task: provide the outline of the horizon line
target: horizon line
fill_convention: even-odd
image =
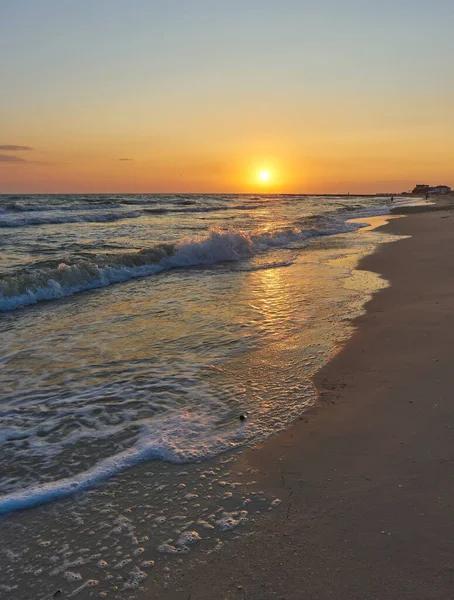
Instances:
[[[39,196],[62,195],[132,195],[197,195],[201,196],[216,195],[236,195],[279,196],[346,196],[396,196],[410,194],[412,192],[376,192],[372,193],[352,192],[331,192],[327,193],[297,192],[209,192],[124,192],[120,191],[100,192],[12,192],[0,192],[0,196],[31,195]]]

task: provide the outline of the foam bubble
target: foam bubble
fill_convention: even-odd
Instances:
[[[72,572],[70,571],[66,571],[64,574],[65,579],[69,582],[72,582],[82,580],[82,575],[79,573]]]
[[[177,542],[178,547],[179,546],[188,546],[193,544],[201,540],[201,538],[199,534],[195,531],[189,531],[182,533]]]
[[[240,525],[246,523],[248,519],[248,512],[244,510],[243,511],[231,512],[223,512],[220,519],[216,520],[216,524],[221,531],[230,531],[234,529]]]
[[[85,582],[80,586],[74,590],[70,593],[69,593],[68,597],[74,597],[76,596],[88,588],[93,587],[99,585],[99,581],[94,579],[90,579]]]
[[[178,547],[170,544],[168,543],[164,543],[159,546],[158,547],[158,552],[161,554],[167,554],[171,555],[178,554],[186,554],[189,552],[189,548],[186,546],[182,547]]]
[[[129,578],[124,584],[124,589],[138,589],[143,582],[148,578],[148,575],[138,567],[136,565],[129,574]]]

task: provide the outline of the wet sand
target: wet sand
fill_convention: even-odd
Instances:
[[[278,509],[261,518],[252,535],[235,538],[221,552],[212,554],[177,578],[165,589],[150,581],[148,598],[191,599],[233,599],[382,600],[445,600],[454,597],[454,535],[453,527],[454,405],[452,397],[454,333],[454,211],[447,205],[392,221],[383,230],[413,237],[385,245],[361,262],[361,268],[382,274],[392,285],[376,294],[367,306],[367,313],[356,321],[357,331],[337,357],[319,372],[315,380],[321,397],[317,407],[288,430],[241,456],[244,468],[256,467],[258,483],[283,501]]]

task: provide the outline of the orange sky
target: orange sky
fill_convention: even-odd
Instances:
[[[454,157],[450,144],[438,139],[422,148],[417,133],[404,140],[391,136],[377,135],[373,148],[367,140],[357,137],[351,141],[328,136],[322,140],[305,136],[304,143],[299,146],[289,141],[271,137],[265,144],[260,140],[253,145],[253,135],[248,139],[230,140],[230,147],[218,147],[214,150],[197,145],[169,144],[165,140],[153,139],[111,141],[107,144],[99,139],[69,139],[58,142],[52,140],[46,145],[40,136],[33,151],[17,151],[13,154],[26,162],[0,163],[0,178],[1,192],[88,192],[214,192],[313,193],[405,191],[418,182],[451,183],[450,170]],[[259,181],[258,172],[264,169],[269,170],[271,176],[268,182]],[[30,142],[30,137],[15,136],[16,141]],[[116,153],[112,147],[123,148]]]
[[[206,0],[197,0],[192,4],[174,0],[180,11],[136,0],[132,14],[122,2],[80,4],[69,8],[50,0],[38,9],[19,0],[0,13],[0,52],[9,59],[0,68],[2,88],[0,119],[0,193],[117,192],[239,192],[312,193],[404,191],[421,182],[453,184],[454,149],[453,80],[445,77],[454,49],[454,37],[442,34],[451,9],[440,0],[434,0],[429,12],[412,4],[412,13],[404,10],[409,0],[390,8],[347,0],[341,7],[333,0],[322,0],[315,8],[312,2],[285,0],[280,6],[234,1],[214,11]],[[421,34],[433,20],[440,35],[430,39]],[[268,169],[273,176],[265,186],[256,176],[260,169]]]

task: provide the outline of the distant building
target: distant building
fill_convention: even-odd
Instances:
[[[426,194],[429,192],[430,188],[431,187],[427,184],[419,184],[415,186],[416,187],[412,190],[412,194]]]
[[[448,186],[444,185],[440,185],[432,187],[426,184],[419,184],[415,186],[411,194],[418,195],[432,194],[437,195],[448,194],[452,192],[452,189]]]
[[[430,189],[429,193],[432,194],[448,194],[452,192],[452,189],[448,186],[444,185],[440,185]]]

